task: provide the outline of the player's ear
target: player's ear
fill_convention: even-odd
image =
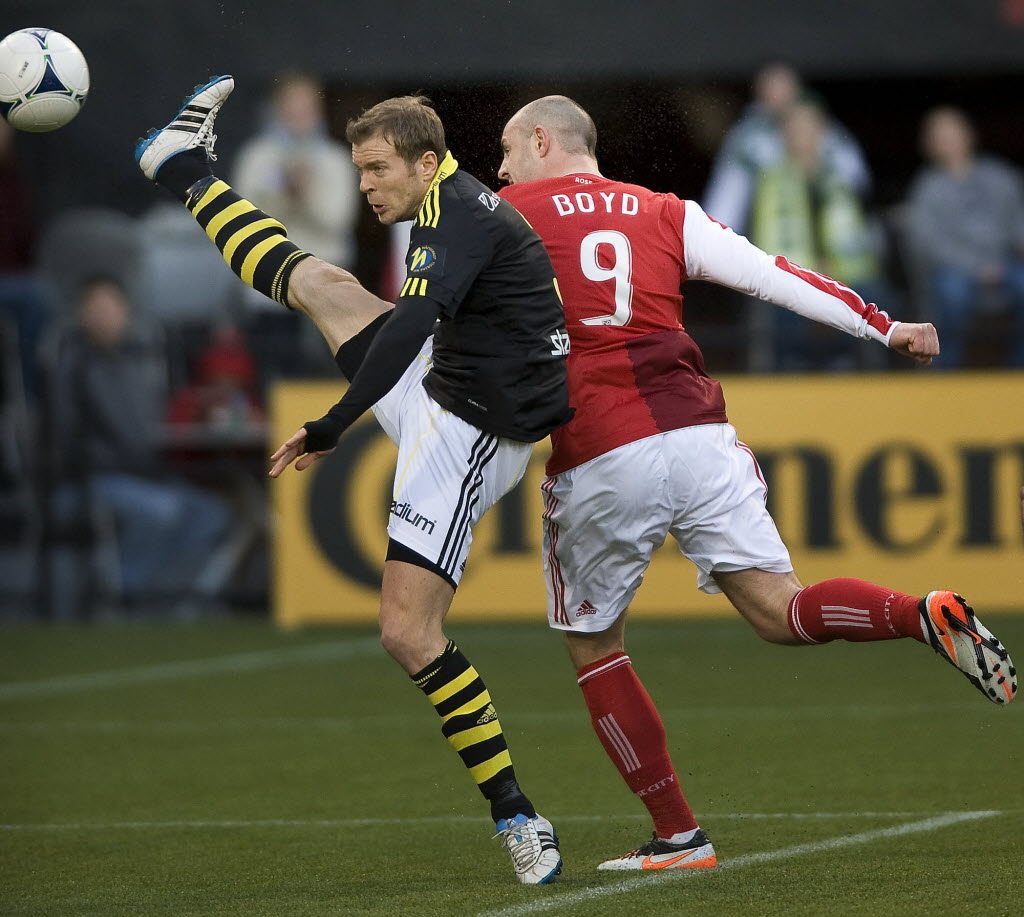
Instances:
[[[418,164],[418,170],[421,177],[427,180],[432,179],[438,167],[439,161],[437,154],[433,151],[428,150],[421,155]]]
[[[550,150],[551,142],[551,137],[548,131],[542,126],[539,125],[535,127],[533,136],[531,140],[533,147],[536,151],[538,156],[545,157]]]

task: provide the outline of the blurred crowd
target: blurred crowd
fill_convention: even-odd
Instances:
[[[30,192],[19,170],[14,132],[0,119],[0,345],[3,363],[0,482],[0,609],[8,614],[38,613],[59,620],[106,614],[166,614],[189,617],[227,604],[265,606],[268,574],[265,469],[267,392],[275,379],[337,372],[325,346],[296,315],[265,299],[236,280],[183,207],[154,193],[155,205],[138,219],[100,207],[61,213],[37,236]],[[238,151],[229,179],[241,193],[284,222],[297,244],[351,267],[360,198],[348,148],[327,135],[322,89],[314,79],[297,74],[282,76],[267,103],[264,128]]]
[[[1024,187],[1018,169],[980,151],[968,114],[953,107],[936,107],[924,114],[920,131],[921,166],[901,203],[885,212],[871,206],[871,176],[866,155],[850,132],[829,115],[825,101],[803,85],[798,74],[786,64],[772,64],[757,73],[752,100],[723,139],[702,203],[708,212],[766,250],[837,279],[897,317],[933,322],[939,330],[942,354],[935,367],[954,370],[965,366],[1024,366]],[[878,368],[879,352],[766,304],[748,304],[749,368],[760,371],[840,370],[859,367]],[[907,289],[896,289],[885,266],[897,261]]]
[[[0,118],[0,579],[0,611],[65,619],[108,612],[194,615],[225,604],[266,603],[265,404],[269,385],[277,378],[333,374],[330,355],[306,322],[238,283],[182,207],[163,199],[138,219],[103,208],[62,213],[38,234],[31,193],[19,168],[16,137]],[[709,213],[764,249],[835,278],[899,317],[936,323],[943,348],[936,368],[1024,366],[1024,188],[1017,168],[983,152],[968,113],[949,106],[921,112],[919,171],[896,206],[873,207],[870,153],[830,114],[826,100],[807,88],[789,66],[774,63],[757,73],[750,102],[721,141],[706,189],[665,189],[698,199]],[[354,266],[361,201],[348,149],[327,131],[322,89],[314,79],[297,73],[277,79],[262,129],[239,150],[228,178],[240,193],[282,221],[297,244],[343,266]],[[832,371],[888,368],[886,354],[765,303],[744,302],[736,341],[749,371]],[[404,240],[398,228],[379,276],[362,278],[386,297],[401,279]]]

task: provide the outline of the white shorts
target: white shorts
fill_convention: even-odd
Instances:
[[[679,429],[626,444],[579,466],[545,480],[543,558],[548,598],[548,620],[552,628],[580,632],[605,631],[630,604],[649,564],[652,553],[672,533],[679,550],[698,567],[697,588],[707,593],[720,592],[711,573],[757,568],[780,573],[793,571],[789,554],[766,507],[766,485],[751,451],[737,440],[736,432],[730,424],[707,424]]]
[[[439,573],[457,587],[462,575],[472,540],[472,529],[489,508],[520,481],[532,454],[533,445],[488,434],[441,407],[426,392],[421,382],[431,366],[432,341],[430,337],[395,387],[372,408],[387,436],[399,447],[388,532],[390,538],[436,565]]]

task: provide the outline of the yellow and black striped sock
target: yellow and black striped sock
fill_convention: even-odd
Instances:
[[[498,717],[489,694],[479,674],[453,642],[449,641],[442,654],[412,679],[426,695],[443,721],[442,732],[452,747],[460,756],[474,781],[491,805],[491,814],[495,821],[522,813],[532,817],[537,813],[518,785],[510,756]]]
[[[224,181],[211,177],[207,180],[198,182],[189,189],[184,203],[210,239],[222,253],[227,264],[246,284],[286,306],[289,279],[296,265],[311,254],[300,249],[287,238],[285,226],[236,194]]]

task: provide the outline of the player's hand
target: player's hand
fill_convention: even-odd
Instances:
[[[277,478],[292,462],[296,462],[295,467],[298,472],[304,470],[324,456],[330,454],[333,450],[306,452],[305,443],[307,435],[306,427],[302,427],[285,442],[270,458],[274,463],[269,472],[270,477]]]
[[[889,341],[889,348],[913,359],[917,362],[924,365],[931,364],[933,356],[938,356],[940,352],[938,337],[935,327],[929,323],[909,323],[901,322],[894,329]]]

